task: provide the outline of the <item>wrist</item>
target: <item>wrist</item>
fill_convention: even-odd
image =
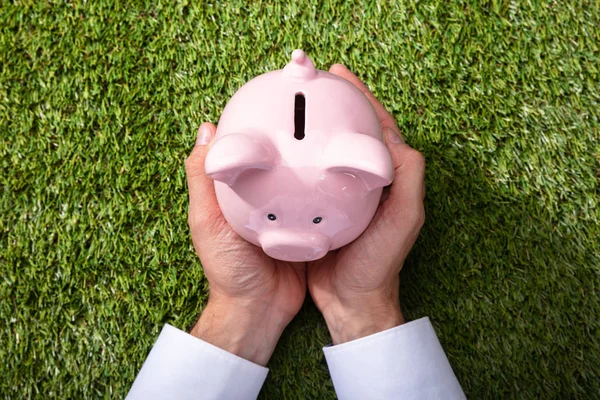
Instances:
[[[273,311],[269,305],[260,305],[224,300],[215,300],[211,298],[201,315],[197,323],[192,329],[190,334],[231,353],[260,365],[266,366],[284,329],[289,321],[284,317]]]
[[[374,301],[364,301],[359,303],[349,304],[345,304],[339,303],[331,306],[323,313],[334,345],[344,343],[377,333],[400,325],[406,322],[400,307],[399,301],[383,301],[378,300]]]

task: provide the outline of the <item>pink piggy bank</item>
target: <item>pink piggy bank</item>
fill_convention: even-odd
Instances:
[[[382,133],[378,117],[365,95],[351,83],[333,74],[316,69],[311,60],[300,50],[294,50],[291,61],[284,69],[266,73],[253,79],[236,92],[225,108],[219,122],[215,141],[208,152],[205,163],[206,174],[215,181],[216,196],[224,216],[233,229],[246,240],[262,248],[269,257],[285,261],[303,262],[321,259],[328,251],[337,249],[353,241],[367,228],[377,209],[384,186],[389,185],[393,178],[393,165],[388,149],[382,141]]]

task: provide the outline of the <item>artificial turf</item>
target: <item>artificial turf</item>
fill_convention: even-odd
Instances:
[[[207,284],[191,244],[186,219],[187,200],[184,165],[201,121],[217,121],[229,97],[250,77],[285,66],[293,49],[302,47],[322,70],[336,62],[344,63],[362,77],[395,116],[408,143],[425,154],[427,162],[426,225],[402,272],[402,305],[409,319],[429,315],[467,396],[473,399],[600,398],[600,213],[599,209],[600,151],[600,1],[451,1],[441,0],[355,3],[343,1],[281,2],[115,2],[102,0],[82,2],[52,1],[1,1],[0,19],[0,396],[7,398],[123,398],[164,323],[190,328],[207,298]],[[323,319],[309,299],[284,334],[270,364],[271,371],[261,394],[261,398],[334,398],[334,392],[320,348],[330,341]]]

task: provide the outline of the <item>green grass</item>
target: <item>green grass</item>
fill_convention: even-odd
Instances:
[[[359,74],[394,114],[408,142],[427,158],[427,223],[402,273],[402,303],[409,319],[429,315],[466,394],[473,399],[600,398],[600,71],[600,1],[418,1],[348,3],[342,0],[281,5],[158,1],[123,6],[105,0],[84,2],[34,1],[0,2],[0,168],[0,396],[7,398],[123,398],[164,323],[190,328],[207,298],[207,284],[190,242],[186,219],[187,197],[183,162],[193,145],[197,128],[205,120],[217,121],[229,97],[246,81],[258,74],[285,66],[293,49],[304,48],[320,69],[341,61]],[[309,300],[285,333],[273,357],[261,398],[334,398],[334,393],[320,347],[330,342],[327,330],[313,303]]]

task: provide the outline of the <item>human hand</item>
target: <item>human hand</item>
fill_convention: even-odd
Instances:
[[[186,170],[189,193],[189,212],[188,219],[194,247],[202,263],[210,288],[209,301],[198,322],[191,332],[194,336],[258,364],[266,365],[284,329],[302,306],[306,291],[306,276],[305,263],[294,263],[275,260],[267,256],[261,248],[249,243],[232,230],[223,216],[216,199],[213,181],[204,173],[204,162],[217,128],[211,123],[204,123],[199,129],[197,143],[186,162]]]
[[[348,80],[356,86],[368,97],[377,113],[384,133],[384,138],[392,156],[395,170],[394,179],[389,191],[385,190],[379,207],[369,227],[358,239],[337,251],[330,252],[323,258],[308,264],[308,286],[313,300],[324,316],[334,344],[346,342],[397,326],[405,322],[399,303],[399,273],[407,256],[416,240],[425,218],[423,201],[425,192],[424,177],[425,163],[423,155],[404,143],[394,119],[361,81],[344,66],[337,64],[330,67],[330,72]]]

